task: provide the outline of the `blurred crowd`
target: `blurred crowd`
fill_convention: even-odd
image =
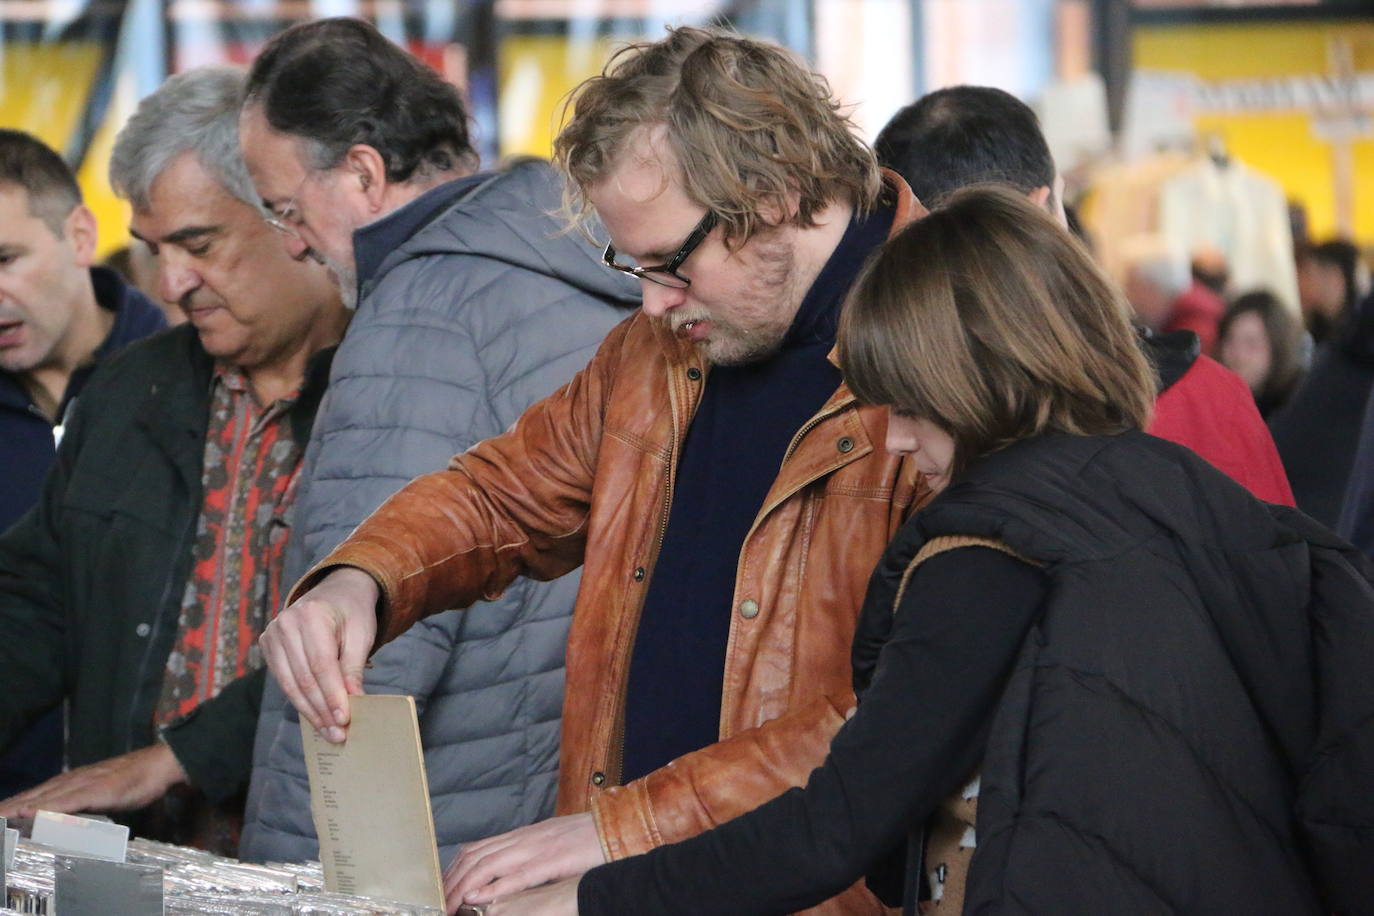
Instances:
[[[346,742],[350,695],[378,691],[416,696],[448,910],[483,914],[1011,912],[1374,912],[1374,795],[1374,456],[1374,304],[1367,261],[1351,240],[1280,239],[1293,264],[1153,241],[1111,250],[1080,226],[1032,109],[999,89],[959,85],[912,100],[868,147],[820,77],[785,50],[725,31],[684,28],[620,51],[572,95],[552,157],[481,166],[458,89],[360,19],[300,23],[274,37],[246,70],[206,67],[173,76],[141,103],[114,143],[110,182],[132,210],[129,227],[98,227],[62,157],[25,132],[0,129],[0,790],[0,816],[26,818],[41,810],[110,812],[143,835],[263,862],[319,857],[300,728]],[[97,266],[97,234],[128,230],[130,246]]]

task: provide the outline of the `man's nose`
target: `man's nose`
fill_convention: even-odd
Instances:
[[[686,289],[673,288],[662,285],[649,280],[641,279],[642,293],[642,306],[645,313],[654,318],[662,318],[672,309],[679,306],[686,300],[687,294]]]
[[[310,251],[310,247],[301,237],[297,232],[290,232],[282,233],[282,242],[285,249],[289,256],[294,260],[300,260],[306,256]]]
[[[200,285],[199,275],[185,258],[175,256],[164,250],[159,259],[159,294],[168,304],[179,304],[184,297]]]

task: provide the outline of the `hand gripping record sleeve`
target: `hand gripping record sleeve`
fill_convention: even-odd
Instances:
[[[414,698],[396,695],[350,696],[351,722],[344,745],[335,745],[318,736],[307,721],[300,722],[310,785],[312,814],[319,841],[326,888],[331,892],[382,898],[444,910],[442,880]]]

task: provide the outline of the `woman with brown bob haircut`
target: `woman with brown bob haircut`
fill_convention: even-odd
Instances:
[[[1053,431],[1083,436],[1108,435],[1146,427],[1157,386],[1127,317],[1128,305],[1073,238],[1021,195],[999,188],[973,188],[954,195],[944,209],[892,240],[856,284],[841,323],[839,357],[847,384],[861,402],[889,407],[899,414],[932,419],[954,438],[957,464],[1023,439]]]
[[[912,455],[939,494],[902,527],[873,573],[852,652],[858,706],[807,783],[703,835],[490,904],[486,914],[776,914],[811,907],[864,876],[882,898],[909,913],[1370,913],[1374,899],[1374,681],[1365,672],[1374,653],[1374,585],[1361,555],[1296,510],[1264,503],[1190,451],[1142,432],[1155,386],[1120,298],[1079,245],[1043,212],[1012,191],[973,188],[892,239],[860,278],[845,310],[838,351],[847,382],[859,400],[891,409],[887,448]]]

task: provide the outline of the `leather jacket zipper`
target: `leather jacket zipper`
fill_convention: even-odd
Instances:
[[[670,407],[672,414],[672,432],[662,512],[652,554],[647,560],[647,574],[643,583],[638,611],[628,645],[632,657],[639,623],[647,597],[653,569],[664,542],[670,516],[680,441],[677,398],[672,396],[673,389],[670,383]],[[617,690],[617,707],[610,757],[607,762],[606,785],[620,785],[623,779],[623,769],[625,746],[625,710],[631,666],[627,660]],[[704,390],[704,384],[697,387],[698,393]]]

